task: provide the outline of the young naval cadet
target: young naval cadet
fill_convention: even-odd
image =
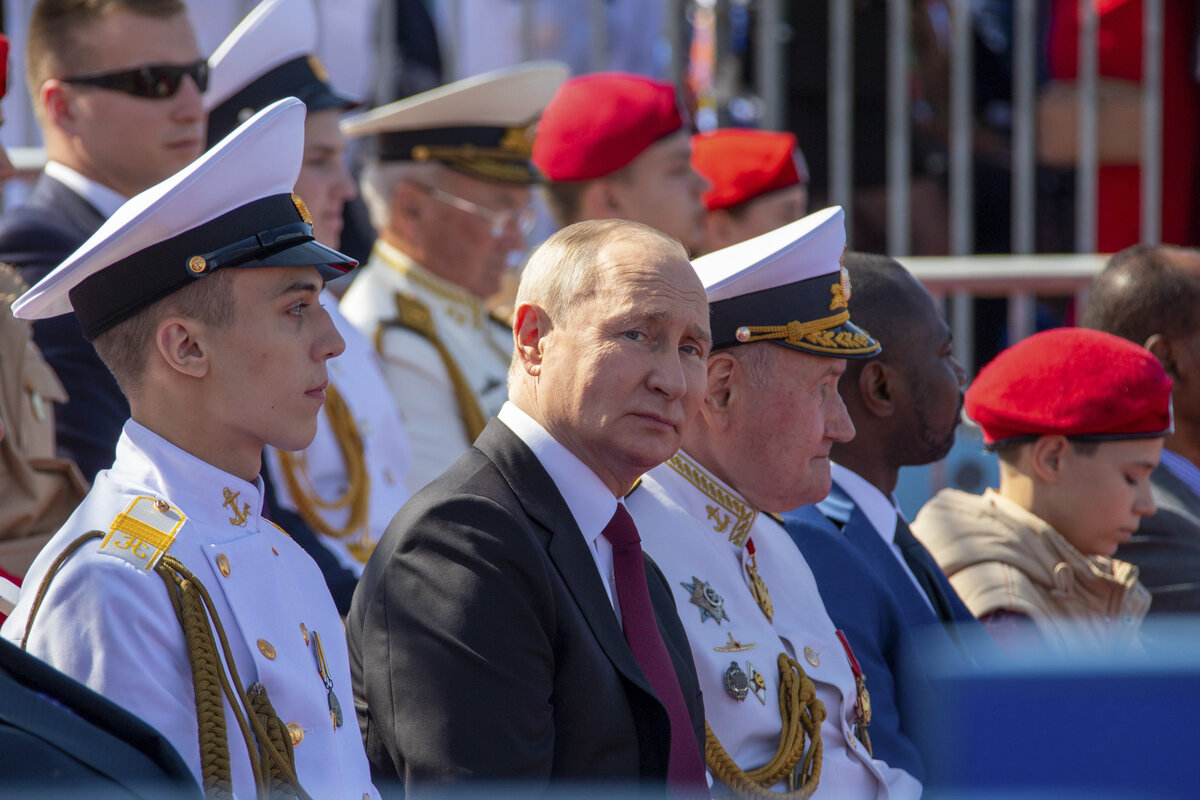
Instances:
[[[359,575],[378,538],[409,495],[405,483],[409,457],[408,435],[372,344],[339,313],[337,297],[326,288],[320,299],[345,342],[345,352],[328,362],[330,382],[312,445],[295,453],[270,447],[265,450],[263,479],[267,484],[267,511],[318,563],[341,614],[346,614]],[[337,249],[341,240],[343,208],[356,191],[354,181],[344,161],[345,139],[338,126],[341,115],[357,103],[335,91],[315,55],[319,22],[311,0],[265,0],[241,22],[209,59],[209,141],[214,144],[259,108],[289,95],[302,100],[306,105],[304,159],[295,187],[313,218],[313,232],[318,242]]]
[[[342,313],[374,343],[383,360],[385,374],[406,421],[412,449],[408,488],[418,490],[449,467],[470,445],[507,398],[506,376],[514,345],[508,323],[490,315],[486,299],[498,293],[512,255],[523,248],[535,218],[530,187],[538,175],[530,163],[533,123],[568,73],[564,65],[548,62],[521,65],[456,82],[345,120],[342,129],[351,137],[374,137],[375,151],[361,178],[364,201],[379,236],[369,260],[342,300]]]
[[[855,434],[836,388],[846,360],[879,352],[877,341],[850,322],[848,282],[838,263],[845,244],[842,209],[834,207],[693,262],[710,300],[713,349],[707,364],[707,392],[697,421],[687,430],[679,453],[651,471],[626,500],[648,551],[666,576],[686,630],[703,692],[708,726],[707,764],[719,797],[725,790],[748,797],[774,791],[834,798],[918,797],[922,784],[908,772],[870,755],[869,725],[875,712],[895,718],[895,709],[873,709],[869,692],[870,680],[844,635],[830,619],[810,568],[774,514],[823,497],[830,487],[830,446]],[[863,602],[875,602],[876,583],[863,580]]]
[[[262,447],[303,448],[312,440],[327,385],[326,361],[341,352],[343,342],[317,300],[324,280],[346,273],[355,263],[315,241],[304,202],[292,193],[303,150],[304,104],[291,97],[265,108],[187,169],[129,200],[80,249],[15,303],[14,314],[35,320],[73,312],[131,401],[132,417],[122,433],[113,467],[100,473],[86,499],[34,562],[16,608],[0,634],[139,716],[167,736],[208,794],[225,796],[376,797],[352,708],[349,667],[341,621],[315,564],[286,534],[262,517],[260,467]]]

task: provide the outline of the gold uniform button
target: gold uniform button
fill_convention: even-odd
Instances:
[[[363,799],[364,800],[371,800],[371,797],[369,793],[363,793],[362,797]]]
[[[293,747],[297,747],[303,741],[304,735],[304,731],[300,724],[293,722],[286,723],[286,728],[288,729]]]
[[[227,556],[223,553],[217,555],[216,561],[221,574],[225,577],[229,577],[231,570],[230,562]]]
[[[805,659],[811,666],[815,667],[819,666],[820,659],[818,651],[811,647],[805,646],[804,651]]]
[[[276,657],[276,651],[272,644],[266,640],[260,638],[257,642],[258,648],[265,657],[270,660],[274,660]]]
[[[171,509],[169,505],[165,500],[159,499],[154,502],[155,507],[160,513],[165,513]]]

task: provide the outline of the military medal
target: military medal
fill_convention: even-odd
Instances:
[[[746,674],[736,661],[732,661],[729,667],[724,674],[724,687],[727,693],[734,699],[740,702],[744,701],[750,690],[750,683]]]
[[[749,683],[750,689],[761,704],[766,705],[766,681],[764,675],[756,669],[752,663],[747,662],[747,668],[749,671]]]
[[[750,589],[752,595],[769,622],[773,620],[773,605],[766,585],[758,573],[755,551],[755,547],[752,540],[748,538],[746,542],[746,550],[748,557],[745,567],[750,583]]]
[[[743,643],[735,639],[730,631],[728,634],[728,643],[725,645],[714,647],[713,650],[719,652],[737,652],[749,650],[756,647],[756,643]]]
[[[330,717],[335,730],[344,724],[344,716],[339,702],[333,689],[333,682],[328,669],[318,631],[312,630],[311,636],[315,649],[317,661],[318,672],[327,690],[327,695]]]
[[[865,676],[843,631],[839,629],[836,633],[845,650],[848,661],[855,679],[856,693],[856,715],[854,729],[855,736],[864,744],[869,754],[873,753],[867,729],[871,720],[871,706],[869,694],[867,690]]]
[[[690,601],[700,609],[702,623],[711,617],[719,625],[722,619],[729,620],[723,606],[724,600],[709,584],[693,575],[693,583],[680,582],[682,586],[691,592]]]

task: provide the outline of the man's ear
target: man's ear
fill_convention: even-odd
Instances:
[[[181,317],[172,316],[161,321],[156,329],[155,342],[157,352],[168,367],[179,373],[196,378],[204,377],[210,370],[209,350],[204,337],[205,327],[196,321]]]
[[[612,181],[605,178],[598,178],[590,182],[584,189],[580,204],[581,219],[601,219],[624,218],[623,210],[624,206],[617,187]]]
[[[518,305],[513,314],[513,332],[516,355],[521,367],[528,375],[535,376],[540,375],[544,354],[545,340],[552,327],[550,317],[544,309],[533,303],[525,302]]]
[[[857,383],[858,399],[869,413],[880,418],[890,417],[896,412],[893,394],[894,389],[891,379],[894,375],[893,370],[880,360],[874,359],[865,364],[861,369]]]
[[[393,190],[389,206],[392,225],[407,239],[412,240],[415,231],[421,230],[420,220],[422,216],[423,209],[421,201],[423,196],[420,190],[410,182],[402,180],[397,182]]]
[[[1158,360],[1168,374],[1173,378],[1177,377],[1176,362],[1173,343],[1170,339],[1159,333],[1155,333],[1148,338],[1143,346],[1147,350]]]
[[[1066,437],[1059,435],[1039,436],[1031,445],[1031,467],[1036,477],[1046,483],[1056,483],[1060,481],[1064,470],[1067,453],[1070,443]]]
[[[710,355],[707,364],[707,388],[701,411],[708,424],[715,429],[722,429],[727,426],[733,405],[738,401],[745,372],[739,361],[727,351],[719,351]]]
[[[68,135],[76,135],[78,123],[71,100],[69,87],[58,79],[49,79],[43,83],[37,99],[44,119],[55,127],[60,129]]]

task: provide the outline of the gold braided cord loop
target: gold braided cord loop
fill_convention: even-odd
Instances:
[[[848,310],[831,316],[807,322],[791,321],[782,326],[743,326],[744,330],[748,331],[750,335],[745,338],[739,337],[738,341],[744,343],[766,340],[784,339],[790,344],[798,345],[803,344],[803,338],[810,334],[834,328],[849,321],[850,316]]]
[[[295,796],[295,790],[287,776],[294,775],[294,752],[289,731],[274,710],[264,686],[257,681],[249,687],[247,693],[252,711],[266,729],[268,745],[284,755],[287,760],[287,771],[273,767],[263,741],[258,742],[263,766],[263,776],[269,797],[287,798]]]
[[[473,391],[445,344],[438,338],[430,311],[416,299],[396,292],[395,299],[398,315],[397,319],[384,322],[376,332],[375,341],[376,349],[383,356],[383,335],[389,327],[398,327],[413,331],[426,339],[434,346],[443,362],[453,387],[465,433],[469,442],[474,442],[485,426],[486,421]]]
[[[346,492],[336,499],[327,501],[319,493],[309,478],[304,454],[285,451],[277,451],[284,481],[293,502],[307,524],[316,532],[335,539],[344,539],[358,533],[358,540],[348,545],[352,552],[363,561],[369,556],[372,544],[368,521],[370,490],[370,480],[366,464],[364,443],[351,411],[342,394],[331,383],[326,389],[325,413],[336,440],[345,469],[347,484]],[[348,507],[348,517],[345,526],[336,529],[326,521],[320,510],[338,510]]]
[[[706,722],[706,762],[713,775],[742,798],[809,798],[817,790],[821,769],[823,748],[820,727],[826,716],[824,704],[816,696],[815,686],[797,662],[782,652],[777,660],[780,675],[779,704],[783,724],[778,748],[774,757],[761,767],[744,772],[728,754]],[[781,781],[787,781],[788,790],[782,793],[772,792],[770,787]],[[805,749],[806,735],[810,745]]]
[[[255,741],[263,762],[269,761],[269,770],[288,782],[290,787],[286,796],[307,800],[313,800],[302,788],[293,768],[294,760],[289,736],[285,741],[285,755],[273,745],[269,734],[242,685],[227,637],[210,595],[201,582],[175,557],[166,554],[155,568],[165,578],[175,582],[185,589],[196,593],[203,603],[204,609],[215,630],[227,670],[216,670],[234,713],[242,727],[255,777],[259,798],[268,798],[269,787],[265,784],[264,771],[253,748]],[[250,710],[246,716],[253,735],[246,728],[241,709]]]
[[[106,534],[102,531],[94,530],[81,536],[70,544],[57,556],[48,569],[39,586],[29,612],[25,629],[20,644],[20,649],[25,650],[36,615],[48,591],[52,580],[63,565],[82,545],[93,539],[103,538]]]

